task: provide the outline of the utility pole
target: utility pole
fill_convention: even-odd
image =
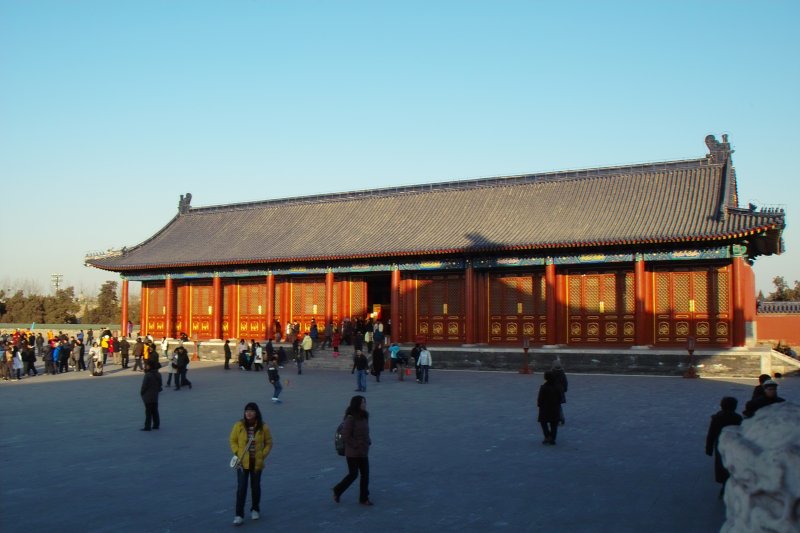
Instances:
[[[59,274],[55,273],[51,275],[51,283],[53,287],[54,287],[56,292],[59,290],[60,285],[63,278],[63,274]]]

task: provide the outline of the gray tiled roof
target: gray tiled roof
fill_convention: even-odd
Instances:
[[[502,250],[540,250],[613,245],[656,244],[734,240],[750,233],[771,230],[778,240],[784,224],[783,211],[763,212],[737,208],[735,179],[728,155],[721,163],[712,157],[686,161],[456,182],[220,206],[186,209],[148,240],[116,257],[88,259],[93,266],[114,271],[131,271],[147,269],[242,264],[267,264],[297,260],[383,257]]]

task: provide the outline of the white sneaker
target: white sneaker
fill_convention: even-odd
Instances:
[[[259,512],[254,510],[254,511],[251,512],[251,519],[253,520],[257,520],[261,517],[260,516]]]
[[[279,401],[278,400],[278,398],[276,397],[272,397],[272,401],[275,402]]]
[[[237,516],[234,518],[233,525],[239,526],[238,525],[243,525],[243,518],[239,516]]]

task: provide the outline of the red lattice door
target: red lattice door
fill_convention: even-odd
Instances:
[[[260,340],[265,338],[266,332],[266,286],[265,282],[252,281],[239,284],[239,335],[247,339],[251,339]]]
[[[633,272],[587,272],[573,271],[568,273],[568,299],[567,303],[568,321],[568,338],[570,343],[599,345],[604,344],[632,344],[635,340],[635,293]]]
[[[164,286],[148,286],[145,289],[146,304],[147,314],[146,333],[156,338],[160,338],[166,336],[166,290]]]
[[[697,269],[670,269],[656,270],[654,283],[655,339],[656,344],[670,344],[685,345],[689,336],[695,337],[698,346],[707,345],[716,345],[725,346],[731,344],[730,332],[732,315],[730,293],[730,278],[729,267],[708,267]]]
[[[465,335],[464,286],[464,277],[459,275],[443,275],[417,279],[417,334],[423,336],[432,341],[447,342],[464,342]]]
[[[212,318],[212,286],[209,284],[193,284],[189,286],[190,294],[191,322],[191,329],[187,334],[192,338],[196,337],[201,340],[210,339],[212,332],[211,326]]]
[[[312,319],[316,322],[319,329],[324,329],[324,321],[326,308],[325,301],[325,284],[324,279],[304,279],[303,281],[291,281],[291,300],[292,320],[300,322],[300,329],[301,333],[309,331]]]
[[[233,309],[232,300],[234,294],[237,289],[237,285],[234,281],[233,283],[225,283],[222,287],[222,301],[221,322],[222,338],[225,339],[232,338],[236,336],[232,328],[233,324],[232,309]]]
[[[489,300],[489,323],[490,341],[500,343],[518,343],[527,338],[534,343],[545,343],[547,338],[546,319],[546,282],[543,272],[523,275],[517,274],[494,275],[490,277]]]
[[[365,318],[368,312],[367,309],[367,288],[366,281],[360,278],[355,278],[350,281],[350,300],[349,304],[350,310],[350,318],[354,319],[361,318]]]
[[[181,332],[189,331],[187,325],[188,313],[186,307],[186,297],[188,289],[186,285],[177,285],[174,290],[175,298],[173,308],[175,310],[174,321],[174,332],[171,332],[171,338],[177,338]]]

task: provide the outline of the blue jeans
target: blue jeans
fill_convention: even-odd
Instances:
[[[274,398],[278,398],[283,388],[280,382],[280,378],[273,383],[274,391],[273,396]]]
[[[363,391],[366,391],[367,385],[366,370],[357,370],[357,388]]]
[[[260,497],[261,493],[260,484],[260,480],[262,471],[256,470],[237,469],[237,483],[236,506],[235,516],[244,517],[244,506],[247,494],[248,480],[251,488],[251,510],[260,512]]]

